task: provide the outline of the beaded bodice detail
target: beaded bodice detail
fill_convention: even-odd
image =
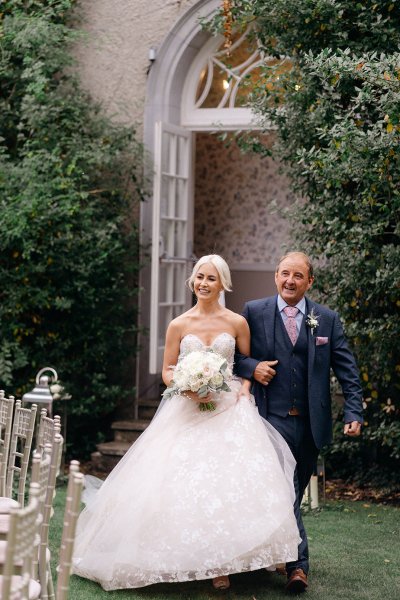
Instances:
[[[223,332],[215,337],[210,345],[205,345],[198,336],[194,334],[188,334],[183,337],[180,344],[180,355],[186,355],[191,352],[206,349],[211,349],[225,358],[230,368],[234,367],[233,366],[235,347],[235,339],[231,334]]]

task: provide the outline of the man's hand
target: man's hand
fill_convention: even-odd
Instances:
[[[273,378],[276,374],[276,371],[272,368],[279,362],[276,360],[272,361],[260,361],[254,371],[253,376],[255,380],[264,385],[268,385],[268,384]]]
[[[350,436],[359,436],[361,433],[361,423],[357,422],[358,421],[354,421],[350,423],[346,423],[344,427],[344,434]]]

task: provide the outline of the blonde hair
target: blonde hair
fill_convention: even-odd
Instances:
[[[228,265],[224,259],[221,256],[214,254],[201,257],[196,263],[193,268],[190,278],[186,281],[191,291],[194,291],[194,281],[197,273],[201,266],[208,263],[212,264],[216,269],[218,273],[222,286],[225,291],[232,291],[232,284],[230,270]]]

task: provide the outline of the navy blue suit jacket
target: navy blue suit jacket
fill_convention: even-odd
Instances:
[[[308,347],[308,398],[311,428],[315,444],[319,449],[332,441],[332,422],[330,380],[330,369],[332,368],[342,388],[344,399],[344,419],[346,423],[354,421],[363,422],[362,413],[362,390],[357,366],[353,355],[349,349],[338,314],[331,310],[306,298],[306,316],[313,310],[318,317],[319,325],[312,331],[307,325]],[[235,373],[250,380],[257,365],[260,361],[275,359],[275,318],[277,302],[277,295],[246,303],[243,314],[249,324],[251,335],[251,346],[250,357],[235,353]],[[254,380],[253,391],[261,415],[267,418],[268,410],[266,403],[265,386]],[[317,337],[327,338],[327,343],[317,346]]]

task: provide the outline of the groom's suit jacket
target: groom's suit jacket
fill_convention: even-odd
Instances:
[[[330,369],[332,368],[342,388],[344,399],[344,422],[358,421],[362,423],[362,390],[357,367],[353,355],[349,349],[338,314],[333,311],[306,298],[306,314],[303,318],[302,328],[306,327],[307,343],[307,371],[308,409],[312,433],[316,447],[320,448],[332,441],[332,423],[330,381]],[[277,296],[246,302],[243,314],[249,324],[251,335],[251,346],[250,357],[235,353],[235,373],[250,380],[258,363],[265,360],[275,360],[276,329],[277,317],[282,318],[277,311]],[[268,387],[254,380],[252,390],[261,415],[268,419]],[[278,364],[275,368],[277,372],[274,378],[290,376],[288,365]],[[318,318],[318,326],[312,331],[305,321],[312,310]],[[281,402],[286,408],[289,398],[285,397],[279,398],[274,397],[274,404]]]

